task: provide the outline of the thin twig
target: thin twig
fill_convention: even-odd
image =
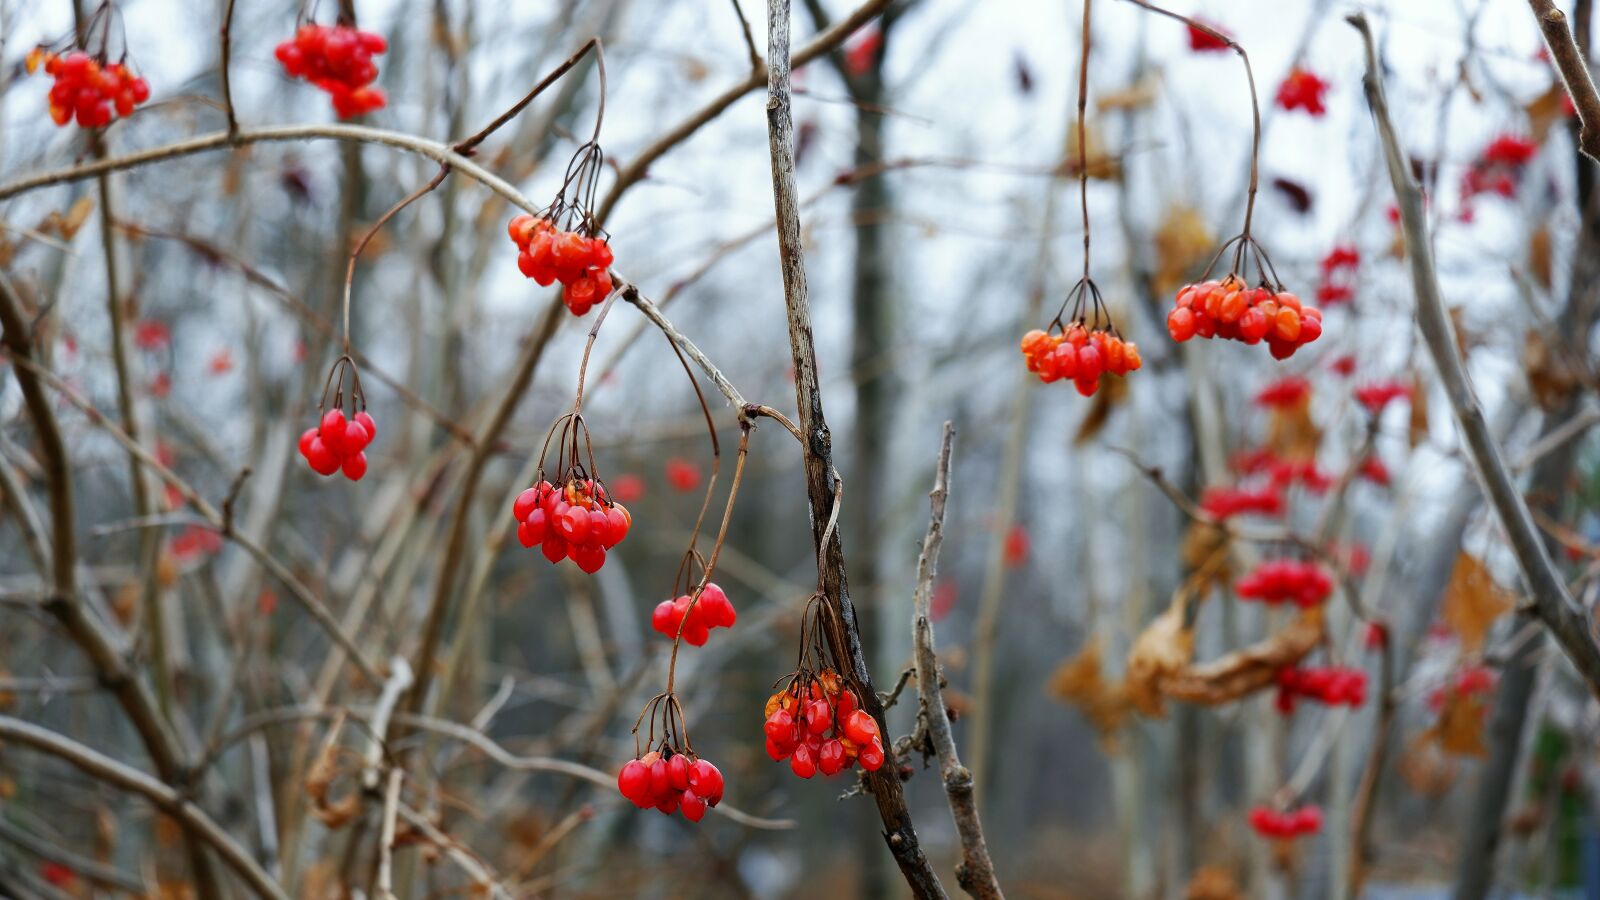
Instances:
[[[970,896],[984,900],[1004,898],[985,841],[974,793],[974,776],[960,761],[941,689],[930,611],[930,605],[942,542],[954,427],[946,421],[930,501],[930,522],[918,562],[914,604],[913,635],[921,721],[940,761],[941,778],[962,847],[962,861],[956,868],[957,882]]]
[[[91,777],[144,797],[186,826],[186,833],[195,835],[214,850],[217,854],[250,888],[256,896],[286,900],[288,895],[223,828],[172,786],[62,735],[10,716],[0,715],[0,738],[28,747],[63,760]]]

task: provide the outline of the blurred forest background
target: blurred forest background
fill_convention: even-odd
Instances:
[[[1600,550],[1592,327],[1600,305],[1600,204],[1571,105],[1528,5],[1517,0],[1394,0],[1364,3],[1174,0],[1248,49],[1261,102],[1260,190],[1252,228],[1288,288],[1325,309],[1324,336],[1284,363],[1237,343],[1170,341],[1166,312],[1241,222],[1251,165],[1251,94],[1236,54],[1129,2],[1095,2],[1083,145],[1077,127],[1081,0],[806,0],[793,10],[795,166],[821,388],[844,489],[839,528],[872,684],[889,693],[913,663],[913,593],[944,421],[956,427],[943,555],[930,597],[947,702],[1000,883],[1014,897],[1600,896],[1598,712],[1589,686],[1545,629],[1413,319],[1416,295],[1398,208],[1363,88],[1364,45],[1343,17],[1359,8],[1370,20],[1399,140],[1426,194],[1426,226],[1457,345],[1487,419],[1584,622],[1591,621]],[[906,896],[877,808],[850,773],[802,782],[762,752],[762,705],[790,664],[818,569],[801,455],[778,423],[759,419],[715,577],[739,611],[738,625],[678,654],[676,687],[700,752],[725,774],[727,809],[697,824],[634,809],[611,787],[640,707],[663,686],[672,643],[652,631],[715,469],[704,419],[671,343],[629,302],[610,307],[589,358],[584,407],[599,470],[634,515],[630,536],[593,577],[519,547],[509,510],[553,421],[571,409],[589,327],[518,271],[506,198],[459,171],[377,229],[354,269],[348,327],[378,434],[362,481],[318,478],[293,452],[340,348],[340,308],[351,247],[392,206],[438,173],[438,162],[379,139],[254,141],[19,191],[33,175],[227,130],[226,89],[242,130],[336,121],[325,96],[286,75],[273,54],[304,14],[331,24],[335,4],[120,0],[111,37],[151,85],[151,101],[98,134],[48,119],[48,79],[25,71],[28,51],[73,35],[72,3],[0,0],[0,284],[10,309],[0,381],[0,723],[0,785],[0,896],[200,896],[187,828],[142,798],[21,738],[34,725],[147,773],[202,810],[291,897],[378,896],[390,754],[406,763],[394,894],[595,897]],[[388,38],[377,81],[389,103],[358,124],[447,144],[478,131],[595,35],[606,48],[599,209],[621,272],[752,401],[797,416],[767,141],[767,8],[753,0],[360,1],[358,24]],[[1198,703],[1166,699],[1136,665],[1140,633],[1190,602],[1195,661],[1292,638],[1302,613],[1240,598],[1231,587],[1264,559],[1319,560],[1338,582],[1295,666],[1362,671],[1366,695],[1357,705],[1285,704],[1276,672]],[[1087,173],[1093,276],[1145,366],[1087,398],[1024,370],[1017,340],[1049,320],[1083,266],[1077,174]],[[602,85],[591,53],[477,148],[471,159],[543,206],[594,123]],[[962,850],[935,761],[913,746],[899,762],[917,839],[950,891]],[[380,751],[368,732],[441,609],[427,692],[399,708],[438,723]],[[1270,490],[1285,509],[1242,521],[1279,539],[1235,540],[1189,513],[1215,491]],[[722,513],[740,421],[697,367],[722,450],[704,549]],[[1289,841],[1263,834],[1251,811],[1317,809],[1321,827]],[[20,385],[29,345],[64,446],[53,451]],[[148,692],[175,758],[161,761],[127,709],[131,683]],[[59,569],[57,462],[71,485],[76,558]],[[916,730],[915,681],[886,713],[890,739]],[[365,673],[308,609],[308,596],[372,665]],[[71,396],[134,436],[143,462]],[[1591,2],[1567,10],[1587,51]],[[218,28],[231,12],[231,57],[224,66]],[[248,893],[225,867],[221,897]]]

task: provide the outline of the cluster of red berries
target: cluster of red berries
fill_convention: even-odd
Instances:
[[[1270,606],[1291,602],[1302,608],[1311,608],[1321,605],[1331,593],[1333,585],[1332,578],[1316,563],[1309,561],[1282,559],[1265,561],[1235,583],[1234,591],[1242,600],[1258,600]]]
[[[1198,23],[1205,27],[1199,27],[1194,23],[1189,23],[1187,27],[1188,41],[1191,51],[1198,52],[1212,52],[1225,51],[1229,49],[1228,41],[1219,38],[1210,32],[1225,35],[1230,34],[1225,28],[1215,23],[1197,19]]]
[[[1459,696],[1468,696],[1490,693],[1498,680],[1495,671],[1483,665],[1468,665],[1457,671],[1447,683],[1435,687],[1428,695],[1428,706],[1436,712],[1442,710],[1452,694]]]
[[[513,515],[518,524],[518,539],[527,549],[539,544],[543,556],[553,564],[569,557],[584,572],[592,574],[604,566],[607,552],[623,540],[631,527],[631,516],[621,504],[610,501],[603,486],[597,480],[573,478],[560,488],[543,479],[521,493],[514,502]]]
[[[382,35],[343,25],[326,26],[315,24],[301,25],[292,39],[281,42],[274,53],[291,77],[305,80],[329,94],[334,111],[342,119],[366,114],[384,108],[387,99],[381,89],[371,86],[379,72],[371,57],[386,52],[388,44]]]
[[[150,87],[145,78],[136,75],[122,62],[109,64],[91,57],[86,51],[76,50],[60,55],[36,47],[26,56],[25,67],[29,75],[41,68],[54,79],[49,95],[49,114],[56,126],[65,126],[75,118],[79,126],[85,128],[106,127],[116,117],[126,117],[138,106],[149,99]]]
[[[1354,398],[1373,415],[1378,415],[1393,401],[1410,397],[1411,391],[1409,386],[1400,382],[1390,381],[1374,383],[1355,388]]]
[[[1257,406],[1270,409],[1280,409],[1291,408],[1309,399],[1312,387],[1308,379],[1302,376],[1290,375],[1270,383],[1259,391],[1254,399]]]
[[[1256,450],[1237,454],[1229,461],[1234,470],[1245,476],[1266,474],[1273,489],[1279,492],[1297,482],[1313,493],[1322,494],[1332,487],[1334,479],[1322,470],[1314,460],[1284,460],[1267,447]]]
[[[639,808],[654,808],[668,816],[678,811],[691,822],[700,822],[708,808],[718,806],[724,793],[724,779],[719,770],[708,761],[668,750],[651,752],[624,764],[618,775],[618,787],[621,795]]]
[[[1169,333],[1175,341],[1184,342],[1196,337],[1230,339],[1253,345],[1265,341],[1275,359],[1287,359],[1300,347],[1316,340],[1322,334],[1322,313],[1317,307],[1305,305],[1291,292],[1276,292],[1264,286],[1252,289],[1236,276],[1230,275],[1220,281],[1209,281],[1183,286],[1176,295],[1176,306],[1169,314],[1167,322]]]
[[[1318,304],[1331,305],[1350,301],[1354,296],[1354,277],[1359,268],[1361,254],[1355,247],[1348,245],[1336,245],[1320,261],[1320,278],[1316,295]]]
[[[1328,81],[1306,69],[1295,65],[1278,88],[1275,98],[1277,105],[1286,110],[1302,109],[1313,117],[1321,117],[1326,114],[1325,95],[1330,85]]]
[[[1028,331],[1021,340],[1021,348],[1028,370],[1037,374],[1042,382],[1047,383],[1070,378],[1081,395],[1090,396],[1097,391],[1101,374],[1125,375],[1142,367],[1142,360],[1137,345],[1103,329],[1087,329],[1080,323],[1073,323],[1058,334],[1036,329]]]
[[[1379,486],[1386,487],[1390,485],[1392,480],[1391,475],[1387,467],[1376,454],[1370,454],[1362,460],[1358,473],[1363,478]]]
[[[581,316],[612,293],[613,283],[608,270],[615,257],[605,237],[587,236],[575,231],[559,231],[549,219],[520,213],[508,223],[508,234],[519,249],[517,263],[521,273],[545,287],[558,280],[563,286],[563,302],[574,315]]]
[[[1498,136],[1488,144],[1463,175],[1461,193],[1464,202],[1477,195],[1487,193],[1509,198],[1514,197],[1525,167],[1538,152],[1538,144],[1529,138],[1508,134]]]
[[[789,760],[791,771],[800,778],[809,779],[820,771],[825,776],[831,776],[851,767],[858,761],[866,771],[877,771],[885,762],[885,751],[877,721],[859,706],[856,696],[835,672],[826,671],[803,692],[794,682],[785,690],[772,694],[766,704],[764,728],[767,754],[775,761]]]
[[[1323,817],[1320,808],[1314,805],[1307,805],[1293,811],[1281,811],[1263,806],[1253,807],[1248,814],[1248,820],[1251,827],[1262,837],[1277,840],[1289,840],[1316,833],[1322,827]]]
[[[320,475],[328,476],[339,470],[351,481],[360,481],[367,469],[367,461],[364,450],[377,435],[374,419],[363,409],[347,420],[341,409],[336,408],[325,413],[316,427],[306,430],[299,438],[299,450],[311,469]]]
[[[731,627],[736,623],[737,613],[725,592],[716,583],[708,583],[701,592],[697,603],[689,594],[681,595],[674,599],[661,601],[654,610],[652,616],[652,628],[664,636],[675,639],[681,632],[683,639],[693,646],[702,646],[707,642],[710,629],[716,627]]]
[[[1270,488],[1246,488],[1223,486],[1217,486],[1204,489],[1199,505],[1202,511],[1212,518],[1221,521],[1243,514],[1266,516],[1280,516],[1284,509],[1283,498],[1279,492]]]
[[[1294,711],[1297,700],[1304,698],[1330,706],[1343,705],[1354,707],[1362,705],[1366,700],[1367,677],[1364,671],[1346,667],[1300,668],[1289,666],[1277,671],[1278,691],[1275,702],[1279,712],[1287,716]]]

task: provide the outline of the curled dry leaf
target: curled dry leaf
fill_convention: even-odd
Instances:
[[[1445,624],[1458,638],[1464,651],[1471,653],[1481,650],[1490,630],[1498,618],[1514,607],[1514,596],[1499,586],[1481,562],[1463,551],[1458,555],[1442,601],[1441,616]]]
[[[1196,589],[1203,593],[1214,587],[1229,584],[1234,578],[1228,551],[1230,542],[1225,531],[1217,526],[1192,520],[1185,531],[1180,544],[1180,557],[1186,569],[1194,573]]]
[[[1298,462],[1315,461],[1322,439],[1322,432],[1313,420],[1310,413],[1311,398],[1308,393],[1290,405],[1272,408],[1268,418],[1268,431],[1265,447],[1280,459]]]
[[[1101,388],[1092,398],[1089,409],[1081,421],[1073,440],[1074,445],[1081,445],[1092,439],[1104,429],[1115,409],[1124,404],[1128,395],[1128,387],[1126,378],[1110,378],[1101,381]]]
[[[1246,895],[1229,870],[1219,865],[1207,865],[1199,868],[1194,872],[1185,888],[1184,896],[1185,900],[1245,900]]]
[[[1136,82],[1124,88],[1103,93],[1096,100],[1096,108],[1100,111],[1131,111],[1143,108],[1151,104],[1155,99],[1160,82],[1158,74],[1151,70]]]
[[[1555,409],[1581,384],[1580,377],[1569,362],[1549,341],[1541,331],[1534,329],[1528,332],[1525,343],[1524,364],[1530,388],[1541,408],[1547,411]]]
[[[1089,178],[1099,180],[1116,180],[1120,175],[1120,160],[1108,154],[1101,137],[1093,123],[1085,125],[1084,152],[1087,159],[1087,174]],[[1069,129],[1065,154],[1058,168],[1059,174],[1076,176],[1083,165],[1078,152],[1078,126],[1074,123]]]
[[[1560,81],[1554,81],[1548,89],[1526,105],[1525,110],[1528,120],[1529,138],[1536,144],[1542,144],[1548,135],[1551,127],[1566,120],[1567,116],[1566,108],[1567,94]]]
[[[1323,641],[1325,625],[1322,608],[1304,610],[1279,630],[1256,643],[1224,655],[1208,663],[1187,666],[1162,681],[1161,690],[1169,698],[1204,705],[1217,705],[1233,701],[1274,685],[1278,670],[1298,663]]]
[[[353,790],[339,800],[331,800],[330,795],[334,781],[339,777],[338,762],[339,745],[338,738],[343,725],[343,717],[336,719],[306,775],[304,784],[307,795],[311,798],[313,814],[329,829],[336,829],[346,824],[358,814],[360,809],[360,797],[358,792]]]
[[[1077,654],[1063,661],[1051,676],[1047,687],[1051,695],[1066,704],[1077,708],[1096,730],[1105,749],[1110,753],[1116,750],[1120,731],[1130,711],[1128,695],[1123,683],[1109,680],[1104,676],[1100,640],[1091,638]]]
[[[1165,716],[1165,707],[1162,688],[1166,680],[1183,669],[1190,663],[1193,653],[1193,633],[1185,624],[1186,595],[1180,590],[1168,609],[1150,623],[1136,638],[1131,648],[1126,668],[1124,686],[1129,702],[1143,714],[1156,717]]]
[[[1457,757],[1464,756],[1486,758],[1488,754],[1484,734],[1488,711],[1487,700],[1489,694],[1482,692],[1463,692],[1453,691],[1448,693],[1435,724],[1424,735],[1441,753]]]
[[[1199,211],[1189,206],[1175,205],[1168,208],[1152,237],[1156,255],[1156,270],[1154,276],[1154,288],[1161,296],[1172,293],[1189,280],[1191,274],[1199,269],[1214,251],[1216,240]]]
[[[1441,751],[1429,732],[1422,732],[1409,739],[1398,761],[1397,768],[1402,777],[1413,790],[1425,796],[1438,796],[1447,792],[1454,784],[1458,765]]]
[[[1414,449],[1427,441],[1429,430],[1428,394],[1419,374],[1414,372],[1411,380],[1410,415],[1408,436],[1410,447]]]
[[[1528,250],[1528,268],[1530,273],[1543,288],[1549,290],[1552,283],[1552,241],[1550,229],[1547,225],[1541,225],[1530,234]]]

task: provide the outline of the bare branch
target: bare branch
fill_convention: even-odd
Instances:
[[[1564,13],[1554,5],[1553,0],[1529,0],[1529,4],[1535,16],[1551,56],[1572,100],[1581,125],[1578,137],[1579,150],[1593,160],[1600,161],[1600,95],[1595,86],[1585,55],[1578,45]]]
[[[1422,195],[1391,122],[1370,29],[1363,14],[1349,15],[1346,20],[1362,34],[1366,47],[1364,86],[1398,203],[1414,287],[1417,322],[1459,426],[1466,449],[1531,592],[1535,611],[1596,695],[1600,695],[1600,652],[1590,620],[1577,608],[1539,536],[1524,498],[1518,492],[1469,382],[1441,296],[1423,211]]]
[[[957,868],[957,881],[970,896],[984,900],[1003,898],[985,840],[974,795],[974,775],[960,762],[941,688],[929,607],[942,543],[954,427],[946,421],[930,502],[930,524],[919,555],[914,605],[913,636],[921,719],[940,762],[942,782],[961,842],[963,860]]]

